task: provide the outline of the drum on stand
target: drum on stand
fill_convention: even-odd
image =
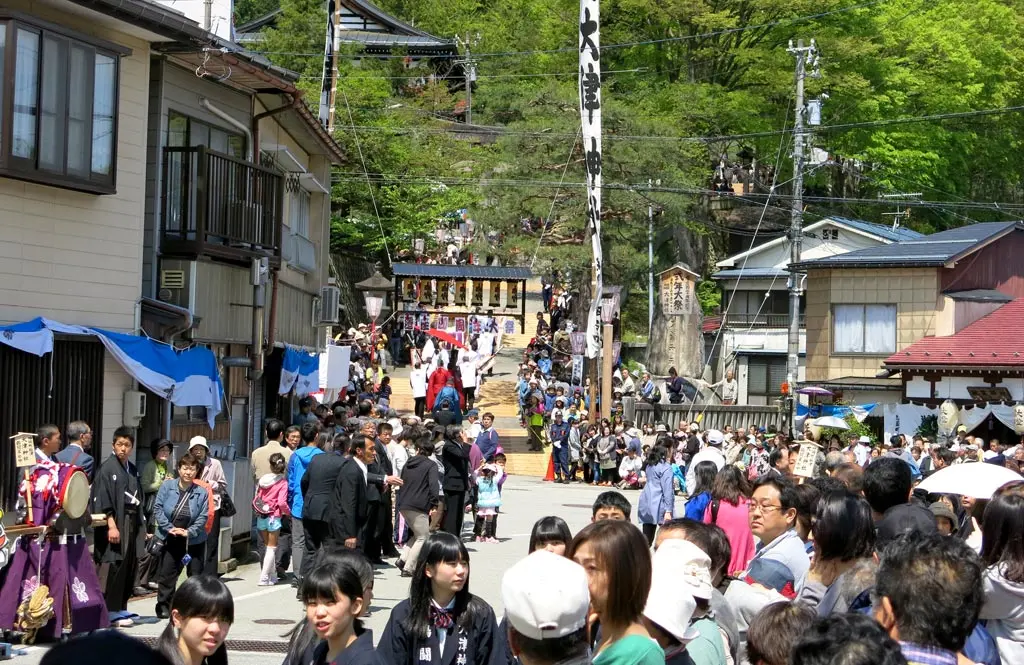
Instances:
[[[89,508],[90,496],[90,484],[84,471],[80,467],[66,466],[62,465],[59,471],[59,481],[57,495],[58,504],[65,515],[72,519],[77,519],[83,516]]]

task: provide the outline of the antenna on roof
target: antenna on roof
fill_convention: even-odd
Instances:
[[[915,193],[899,193],[879,194],[879,199],[891,199],[896,200],[896,208],[895,212],[881,213],[882,215],[893,216],[893,222],[891,230],[896,231],[900,226],[901,219],[910,217],[910,207],[899,210],[899,199],[908,200],[919,200],[922,195],[919,191]]]

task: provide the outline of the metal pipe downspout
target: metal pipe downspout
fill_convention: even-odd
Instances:
[[[253,138],[253,134],[249,126],[231,116],[226,112],[213,104],[210,100],[204,97],[199,97],[199,103],[202,108],[241,131],[246,136],[248,149],[247,151],[248,161],[254,162],[255,148]]]

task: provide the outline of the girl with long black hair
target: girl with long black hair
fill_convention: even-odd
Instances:
[[[215,577],[206,574],[188,578],[175,592],[170,607],[170,621],[158,640],[157,649],[174,665],[228,665],[225,641],[234,619],[233,599],[226,585]]]
[[[369,606],[369,598],[365,597],[364,587],[357,567],[348,561],[333,560],[322,563],[314,568],[302,581],[301,598],[306,608],[307,625],[312,627],[321,642],[314,648],[310,665],[378,665],[379,661],[374,650],[372,630],[364,629],[359,618]]]
[[[378,654],[387,665],[489,665],[496,652],[501,649],[494,611],[487,603],[469,592],[469,554],[461,540],[447,532],[438,532],[428,537],[422,546],[411,582],[410,597],[397,605],[392,611],[378,646]]]

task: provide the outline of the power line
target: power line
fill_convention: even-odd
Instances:
[[[602,45],[600,51],[612,49],[688,41],[732,34],[741,32],[794,24],[874,6],[882,3],[887,0],[871,0],[870,2],[860,3],[828,11],[758,24],[724,29],[705,33]],[[577,52],[577,46],[552,49],[544,49],[473,54],[473,58],[492,57],[514,57],[560,53]],[[252,53],[268,56],[277,55],[300,57],[323,57],[323,53],[308,53],[281,51],[248,51]],[[462,55],[455,53],[446,53],[423,56],[424,59],[460,59]],[[403,54],[377,54],[365,57],[372,59],[399,58],[404,59],[411,56]],[[357,53],[354,57],[360,57]]]
[[[543,78],[577,76],[579,72],[546,73],[532,73],[486,74],[478,74],[477,79],[531,78]],[[340,77],[340,80],[410,80],[433,79],[437,81],[443,81],[445,77],[439,76],[433,73],[426,73],[421,75],[401,76],[370,75],[366,76],[348,76]],[[612,70],[603,71],[602,74],[637,73],[646,72],[650,68],[642,67],[632,69]],[[321,75],[301,75],[299,79],[321,79]]]
[[[1000,115],[1024,111],[1024,105],[1012,106],[961,112],[909,117],[818,126],[815,133],[824,132],[859,129],[955,119]],[[395,134],[439,134],[481,132],[490,132],[503,136],[574,138],[574,134],[558,132],[508,130],[501,127],[489,126],[472,126],[460,125],[454,128],[397,128],[368,125],[354,125],[348,129],[364,132],[385,132]],[[608,140],[703,142],[703,143],[726,142],[752,138],[767,138],[792,133],[792,129],[734,134],[697,136],[636,135],[622,135],[607,131],[602,137]]]

